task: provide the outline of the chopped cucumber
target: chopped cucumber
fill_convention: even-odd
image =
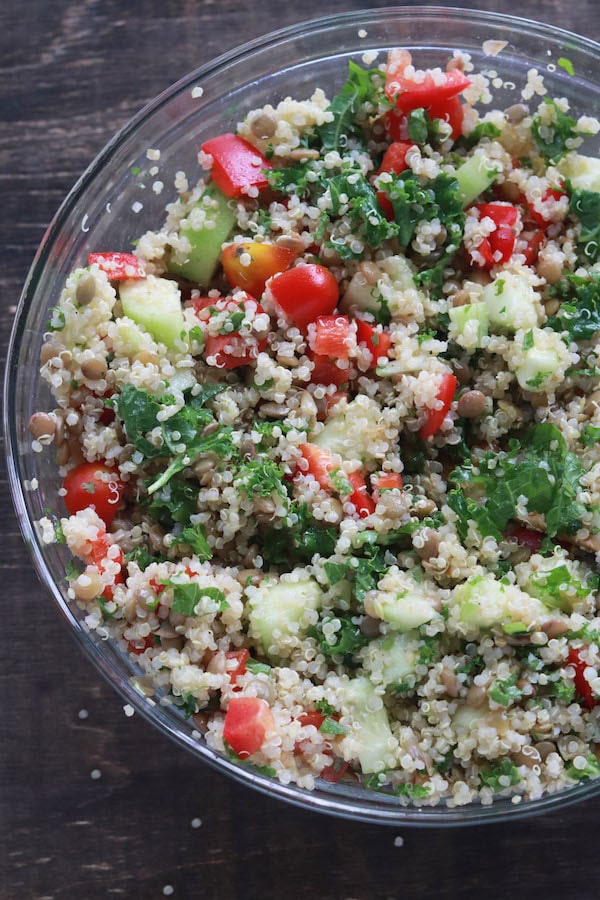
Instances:
[[[386,621],[396,630],[402,632],[408,632],[432,620],[436,615],[436,611],[428,600],[424,597],[404,591],[397,593],[389,591],[374,591],[365,598],[365,608],[370,616]]]
[[[467,632],[476,634],[480,629],[487,629],[497,625],[507,627],[513,632],[515,624],[523,625],[523,630],[528,630],[547,620],[549,616],[547,607],[536,598],[532,597],[515,585],[505,584],[495,579],[493,575],[476,575],[454,588],[451,603],[458,618]]]
[[[581,189],[596,192],[600,192],[600,159],[595,157],[590,157],[573,152],[571,152],[564,157],[556,166],[558,170],[570,183],[573,189]]]
[[[569,614],[586,598],[597,590],[597,583],[588,583],[587,574],[581,564],[567,559],[559,559],[552,557],[542,561],[533,571],[529,571],[525,579],[519,578],[521,586],[527,593],[543,602],[548,607]],[[529,564],[523,564],[520,575]]]
[[[494,331],[499,330],[515,333],[518,329],[528,329],[537,325],[540,311],[540,301],[531,284],[529,274],[524,270],[516,267],[498,272],[493,280],[483,288],[482,298],[487,307],[490,328]]]
[[[115,355],[120,356],[133,357],[146,347],[149,337],[133,320],[125,316],[117,319],[115,323],[115,331],[113,339],[113,346]]]
[[[359,677],[349,681],[344,690],[344,705],[353,720],[352,730],[358,761],[364,774],[376,773],[395,766],[394,752],[395,740],[392,734],[386,709],[381,700],[376,694],[374,686],[367,677]]]
[[[502,168],[501,163],[489,159],[485,154],[476,153],[469,157],[465,161],[456,171],[455,176],[458,182],[458,195],[463,207],[467,207],[485,191],[489,188],[499,175]]]
[[[483,339],[488,336],[489,317],[487,304],[479,302],[450,308],[449,313],[450,323],[449,338],[454,341],[468,351],[473,351],[482,347]]]
[[[340,302],[340,308],[346,310],[355,309],[372,313],[377,317],[381,310],[382,300],[382,296],[377,284],[373,285],[366,280],[362,272],[357,271],[352,277]]]
[[[343,460],[373,460],[380,458],[375,453],[377,449],[377,442],[386,442],[385,431],[386,427],[382,420],[380,407],[375,401],[365,395],[359,395],[348,404],[339,403],[336,408],[340,410],[329,416],[323,428],[313,439],[314,443],[323,449],[340,455]]]
[[[220,259],[222,245],[229,236],[236,220],[236,213],[229,200],[214,184],[210,184],[186,220],[187,224],[180,229],[179,236],[188,240],[190,249],[185,259],[179,259],[177,253],[173,253],[168,263],[168,268],[171,273],[197,283],[205,288],[209,286]]]
[[[262,582],[260,586],[249,592],[249,634],[254,638],[259,640],[265,653],[271,657],[289,656],[291,648],[303,638],[309,625],[305,612],[319,610],[322,600],[322,592],[318,584],[313,578],[306,578],[296,581]]]
[[[124,314],[138,324],[144,327],[156,340],[165,344],[167,348],[172,349],[182,340],[182,333],[185,337],[185,324],[181,304],[180,291],[175,281],[148,275],[145,279],[126,280],[119,284],[119,294]]]
[[[418,647],[419,643],[419,634],[415,630],[404,633],[397,632],[371,640],[362,652],[362,664],[374,684],[382,684],[387,688],[394,689],[406,686],[407,681],[411,683],[415,681],[413,677],[419,657]]]
[[[553,375],[559,365],[559,357],[557,352],[551,348],[542,349],[535,346],[525,352],[523,363],[516,370],[517,380],[522,389],[534,393],[540,393],[546,390],[547,382]]]

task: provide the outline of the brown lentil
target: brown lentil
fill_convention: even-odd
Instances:
[[[420,539],[418,545],[415,540],[414,545],[417,553],[421,559],[427,560],[438,556],[440,542],[440,538],[438,534],[434,529],[428,527],[414,535],[421,539],[423,543],[420,546]]]
[[[85,378],[94,381],[101,379],[106,375],[107,369],[107,365],[105,360],[98,357],[87,359],[81,363],[81,371]]]
[[[508,122],[512,124],[520,124],[530,113],[529,107],[525,104],[521,103],[517,103],[509,107],[504,111]]]
[[[459,416],[466,418],[474,418],[479,416],[484,412],[486,405],[486,397],[480,390],[471,390],[462,395],[459,399],[457,405],[457,412]]]
[[[275,135],[277,128],[277,121],[273,116],[266,112],[262,112],[252,118],[250,125],[250,129],[255,136],[260,139],[269,139]]]
[[[28,427],[30,432],[35,439],[54,435],[56,430],[56,419],[51,415],[44,412],[35,412],[30,418]]]
[[[91,273],[84,274],[77,284],[75,294],[76,301],[81,306],[88,305],[95,297],[97,289],[96,281]]]

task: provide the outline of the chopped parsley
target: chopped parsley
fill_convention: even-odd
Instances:
[[[285,472],[274,461],[263,455],[240,464],[234,482],[236,489],[248,497],[269,497],[276,494],[283,498],[288,498],[282,479]]]
[[[496,680],[488,690],[488,695],[491,700],[504,707],[508,707],[522,698],[524,692],[517,685],[519,674],[516,672],[508,678],[503,680]]]
[[[347,729],[336,720],[330,716],[327,716],[319,727],[319,731],[325,734],[330,734],[339,735],[347,733]]]
[[[229,605],[222,591],[213,587],[202,587],[195,582],[179,583],[171,579],[168,583],[173,589],[173,600],[171,608],[173,613],[179,613],[187,616],[198,615],[204,615],[214,612],[223,612]],[[212,602],[207,609],[198,610],[198,606],[205,598]],[[213,608],[216,603],[216,609]]]
[[[573,764],[566,769],[567,776],[575,780],[583,781],[600,776],[600,763],[594,754],[590,754],[585,757],[586,763],[583,769],[578,768]]]
[[[557,285],[554,293],[561,297],[562,301],[561,307],[557,315],[549,318],[546,324],[557,331],[566,331],[571,340],[577,341],[590,339],[600,328],[600,273],[591,272],[589,277],[567,274],[566,279]]]
[[[212,551],[208,543],[204,529],[200,523],[196,525],[185,527],[172,543],[177,544],[186,544],[192,547],[195,554],[201,562],[209,561],[212,557]]]
[[[561,110],[554,99],[545,98],[543,102],[553,108],[552,122],[548,122],[540,115],[532,118],[532,135],[540,153],[547,163],[554,165],[571,149],[567,143],[578,137],[575,130],[576,120]]]
[[[517,767],[512,761],[507,758],[503,758],[502,760],[489,766],[486,771],[481,771],[480,778],[482,784],[492,788],[494,792],[499,792],[508,787],[515,786],[520,782],[520,778]]]
[[[572,191],[569,204],[569,212],[578,219],[581,224],[581,229],[577,240],[579,247],[581,262],[594,264],[600,258],[600,193],[579,188]]]
[[[324,616],[316,625],[308,629],[308,635],[317,639],[320,651],[327,657],[342,656],[347,659],[352,657],[357,651],[367,643],[367,639],[362,633],[358,625],[353,622],[351,616],[343,613]],[[339,629],[332,634],[326,636],[324,632],[324,626],[335,620],[340,623]]]
[[[375,99],[377,89],[372,76],[382,77],[378,71],[373,72],[363,69],[352,61],[348,62],[348,78],[340,90],[333,98],[328,110],[333,116],[333,121],[322,124],[318,129],[318,135],[325,151],[345,149],[349,138],[361,139],[362,135],[360,128],[357,124],[357,115],[362,105]]]
[[[451,493],[447,501],[458,517],[457,527],[460,535],[464,540],[469,521],[473,520],[483,536],[491,535],[501,539],[508,523],[516,514],[522,498],[526,499],[528,512],[535,511],[544,515],[548,537],[552,537],[561,531],[574,533],[585,510],[576,497],[583,471],[581,463],[575,454],[567,450],[565,439],[559,429],[551,423],[540,423],[533,426],[520,443],[516,439],[511,442],[509,451],[501,453],[485,453],[477,463],[467,462],[455,469],[449,478],[455,483],[483,487],[486,498],[485,507],[469,498],[461,487]]]

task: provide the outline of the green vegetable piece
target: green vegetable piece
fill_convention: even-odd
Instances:
[[[311,578],[303,578],[296,581],[287,581],[271,582],[265,579],[258,588],[253,589],[247,603],[250,636],[259,640],[262,648],[267,656],[274,658],[289,656],[294,640],[301,637],[307,633],[309,625],[306,613],[320,609],[322,601],[322,592],[317,582]]]
[[[375,689],[370,680],[364,676],[350,680],[344,688],[344,701],[353,720],[351,729],[357,749],[357,756],[363,774],[379,773],[388,768],[393,759],[388,761],[390,744],[394,741],[385,707],[376,703]]]
[[[170,273],[198,284],[206,288],[209,286],[220,259],[222,244],[228,239],[236,220],[235,206],[212,182],[206,188],[196,207],[206,213],[206,221],[212,224],[210,228],[203,224],[197,228],[188,225],[180,228],[179,237],[189,240],[190,250],[184,262],[177,262],[173,254],[168,262],[168,269]]]
[[[128,280],[119,283],[119,294],[124,314],[147,330],[155,340],[164,344],[169,349],[174,349],[185,334],[185,326],[182,309],[180,291],[175,281],[149,275],[145,278]]]
[[[581,769],[572,764],[566,770],[567,776],[577,781],[586,780],[600,776],[600,764],[595,755],[590,754],[585,757],[586,762],[585,767]]]
[[[188,616],[197,615],[205,615],[211,612],[217,611],[221,612],[228,608],[228,604],[222,591],[212,587],[202,587],[195,582],[179,583],[170,579],[169,584],[173,589],[172,611]],[[217,604],[216,610],[209,605],[208,610],[198,609],[198,605],[206,598]]]
[[[322,125],[317,129],[324,151],[345,149],[349,137],[360,138],[360,129],[356,122],[357,114],[362,104],[374,97],[376,90],[372,78],[373,73],[362,68],[352,61],[348,61],[348,79],[341,89],[333,98],[329,107],[329,111],[333,116],[333,120]]]
[[[517,785],[521,781],[516,765],[510,760],[506,758],[490,766],[487,770],[480,773],[480,779],[483,785],[490,787],[496,792],[500,792],[509,787]]]
[[[490,187],[500,174],[501,166],[488,159],[484,154],[475,153],[463,162],[456,171],[455,178],[457,185],[457,197],[463,208],[468,206]]]
[[[325,656],[330,657],[336,656],[351,657],[363,646],[367,643],[367,639],[362,633],[359,626],[354,623],[350,615],[340,614],[324,616],[317,624],[309,629],[307,633],[318,640],[320,650]],[[330,636],[325,634],[324,628],[334,621],[340,622],[340,628]]]
[[[523,695],[523,691],[517,685],[517,681],[519,677],[518,672],[514,672],[509,678],[502,680],[496,680],[488,690],[488,695],[490,699],[502,706],[507,707],[520,700]]]
[[[578,138],[578,134],[575,130],[576,120],[565,113],[559,108],[555,100],[546,97],[543,102],[552,107],[553,111],[552,121],[548,122],[545,117],[537,116],[533,118],[531,129],[534,140],[542,157],[551,165],[555,165],[569,150],[568,142]]]

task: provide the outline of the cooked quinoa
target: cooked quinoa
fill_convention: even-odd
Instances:
[[[206,745],[277,779],[311,789],[319,779],[348,781],[397,797],[398,804],[491,804],[496,796],[534,798],[600,775],[600,666],[597,563],[600,559],[600,160],[577,149],[600,128],[592,117],[573,118],[564,98],[547,98],[540,74],[530,71],[519,104],[496,110],[488,80],[461,51],[434,70],[421,71],[404,50],[373,70],[351,64],[347,82],[333,99],[321,91],[251,111],[232,134],[210,139],[199,149],[199,172],[178,172],[163,226],[139,236],[133,253],[97,253],[69,276],[52,315],[40,363],[57,407],[31,417],[35,451],[54,450],[65,507],[39,523],[44,541],[64,540],[74,558],[66,574],[69,599],[82,610],[86,626],[130,655],[139,691],[191,718]]]

